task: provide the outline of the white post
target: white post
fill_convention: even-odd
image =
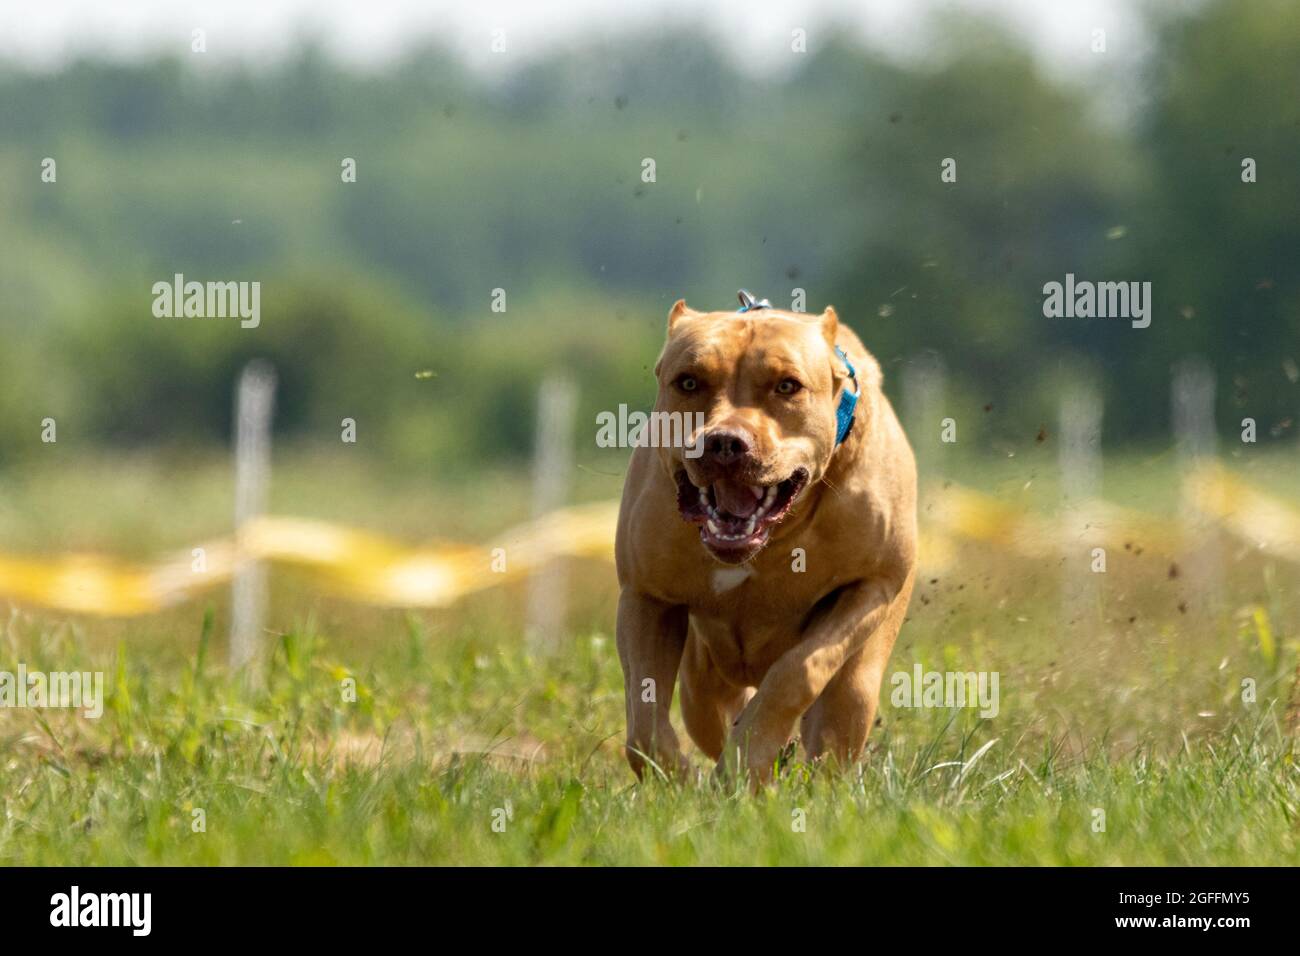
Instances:
[[[263,360],[253,360],[245,366],[238,380],[235,409],[235,509],[236,567],[232,585],[230,648],[230,667],[237,669],[253,662],[257,655],[263,630],[266,600],[266,568],[258,562],[245,560],[244,535],[248,522],[263,513],[266,505],[270,473],[271,429],[277,375],[270,363]]]
[[[1186,493],[1186,478],[1197,468],[1213,461],[1217,454],[1217,434],[1215,422],[1215,376],[1210,366],[1200,357],[1189,357],[1174,365],[1172,384],[1172,414],[1176,449],[1183,489],[1180,514],[1185,536],[1179,571],[1187,577],[1183,590],[1186,605],[1194,608],[1197,619],[1203,620],[1205,614],[1219,607],[1222,599],[1221,546],[1214,527],[1197,509]]]
[[[1063,387],[1060,398],[1059,417],[1060,439],[1058,457],[1061,499],[1060,525],[1062,556],[1061,604],[1063,620],[1068,627],[1083,621],[1091,629],[1097,622],[1097,604],[1101,591],[1101,574],[1110,572],[1093,504],[1100,497],[1102,473],[1101,436],[1104,404],[1101,395],[1090,382],[1076,381]]]
[[[538,518],[567,504],[572,480],[574,447],[573,430],[578,391],[573,381],[564,376],[552,374],[542,382],[538,394],[538,410],[533,485],[533,517]],[[531,576],[528,589],[525,633],[528,641],[536,650],[551,651],[559,647],[564,635],[567,606],[567,568],[563,559],[555,558]]]
[[[902,414],[908,436],[916,454],[921,497],[922,521],[926,508],[926,489],[937,486],[941,475],[938,463],[943,418],[950,417],[945,405],[946,397],[946,370],[942,357],[933,351],[915,356],[904,366],[902,380]]]

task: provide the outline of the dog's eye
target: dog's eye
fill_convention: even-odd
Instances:
[[[787,396],[795,394],[803,387],[800,382],[792,378],[785,378],[776,387],[776,393]]]
[[[682,374],[676,381],[676,385],[682,392],[693,392],[697,390],[699,386],[699,382],[694,376],[687,374]]]

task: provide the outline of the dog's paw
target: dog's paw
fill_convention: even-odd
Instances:
[[[624,746],[624,753],[630,767],[639,779],[644,780],[653,778],[668,779],[687,779],[693,769],[690,760],[680,749],[674,750],[637,745],[630,742]]]
[[[785,746],[778,754],[777,763],[777,772],[779,773],[788,768],[796,755],[800,742],[800,738],[797,734],[789,740]]]
[[[757,791],[775,780],[792,757],[797,747],[797,740],[781,744],[766,742],[752,734],[744,737],[733,736],[715,767],[715,775],[721,782],[729,784],[741,780],[747,781],[752,790]]]

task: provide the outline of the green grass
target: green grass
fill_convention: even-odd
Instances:
[[[264,685],[250,691],[203,658],[197,633],[191,658],[118,649],[109,665],[110,705],[97,723],[49,711],[5,728],[0,783],[0,862],[7,864],[652,864],[874,863],[879,864],[1279,864],[1300,862],[1300,773],[1274,707],[1266,703],[1164,751],[1151,742],[1117,747],[1094,735],[1046,731],[1043,713],[1018,713],[1017,691],[1004,692],[1003,715],[985,722],[964,711],[887,711],[864,764],[845,772],[809,767],[796,758],[778,785],[759,797],[713,783],[702,760],[697,781],[635,784],[620,756],[621,683],[612,641],[599,637],[578,641],[563,655],[534,660],[515,644],[490,646],[471,636],[449,636],[436,643],[414,622],[368,664],[355,670],[329,653],[329,642],[307,630],[286,633],[272,652]],[[49,635],[25,657],[30,667],[64,664],[81,653],[65,639]],[[340,681],[350,675],[359,682],[356,703],[344,703]],[[205,832],[194,832],[195,808],[204,812]],[[1045,713],[1071,704],[1038,699]],[[1093,831],[1099,809],[1105,813],[1105,832]]]
[[[1286,712],[1295,695],[1300,569],[1228,546],[1222,605],[1201,613],[1188,610],[1192,585],[1151,550],[1113,555],[1092,603],[1074,622],[1062,619],[1059,566],[966,548],[946,571],[922,579],[888,673],[924,669],[998,671],[1001,711],[989,720],[970,710],[902,708],[885,701],[864,762],[847,770],[808,766],[797,753],[777,784],[759,796],[715,784],[702,757],[695,780],[635,782],[622,759],[622,682],[611,627],[615,594],[608,565],[575,564],[571,640],[553,655],[531,654],[521,639],[522,588],[484,594],[446,612],[406,613],[352,606],[323,597],[296,579],[276,574],[263,671],[251,684],[224,668],[225,598],[128,623],[76,619],[15,609],[0,624],[0,669],[102,670],[109,694],[104,716],[94,721],[62,711],[0,710],[0,864],[756,864],[779,863],[1117,865],[1300,864],[1300,768]],[[165,476],[145,481],[148,501],[165,501]],[[190,525],[218,519],[199,510],[183,517]],[[356,701],[343,699],[348,678],[356,680]],[[1255,682],[1256,700],[1242,697],[1245,679]]]

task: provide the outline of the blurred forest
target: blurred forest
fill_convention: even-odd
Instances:
[[[1151,20],[1153,48],[1136,74],[1096,85],[1053,78],[1013,36],[982,20],[949,18],[935,28],[932,56],[908,64],[838,41],[814,47],[777,79],[758,78],[686,31],[584,44],[490,81],[430,45],[376,71],[347,70],[307,44],[291,60],[258,68],[206,62],[201,55],[134,63],[78,61],[51,73],[0,66],[0,468],[38,451],[42,418],[56,418],[61,439],[116,448],[228,442],[234,373],[252,355],[272,357],[282,380],[276,429],[287,439],[337,440],[340,418],[351,417],[393,466],[461,468],[522,458],[531,451],[535,384],[549,368],[569,367],[582,383],[583,449],[594,445],[596,411],[653,402],[651,371],[671,301],[682,295],[696,308],[732,308],[739,285],[788,308],[793,288],[805,289],[810,312],[832,303],[880,358],[892,394],[907,363],[937,351],[950,371],[949,413],[969,424],[962,441],[1028,443],[1055,414],[1055,390],[1063,375],[1096,375],[1105,385],[1107,443],[1167,443],[1170,364],[1189,352],[1207,356],[1219,372],[1219,425],[1228,433],[1248,414],[1260,423],[1260,442],[1292,440],[1300,382],[1300,5],[1291,0],[1219,0]],[[150,286],[178,272],[188,279],[261,281],[262,325],[250,330],[229,319],[155,319]],[[1151,281],[1155,312],[1147,330],[1121,320],[1044,318],[1042,286],[1069,273],[1088,280]],[[42,158],[57,159],[57,184],[41,183]],[[340,182],[342,158],[357,159],[357,183]],[[957,159],[958,182],[941,182],[940,162]],[[491,311],[492,289],[506,289],[507,311]],[[641,182],[643,158],[655,159],[657,182]],[[1257,162],[1258,182],[1242,183],[1244,158]]]

